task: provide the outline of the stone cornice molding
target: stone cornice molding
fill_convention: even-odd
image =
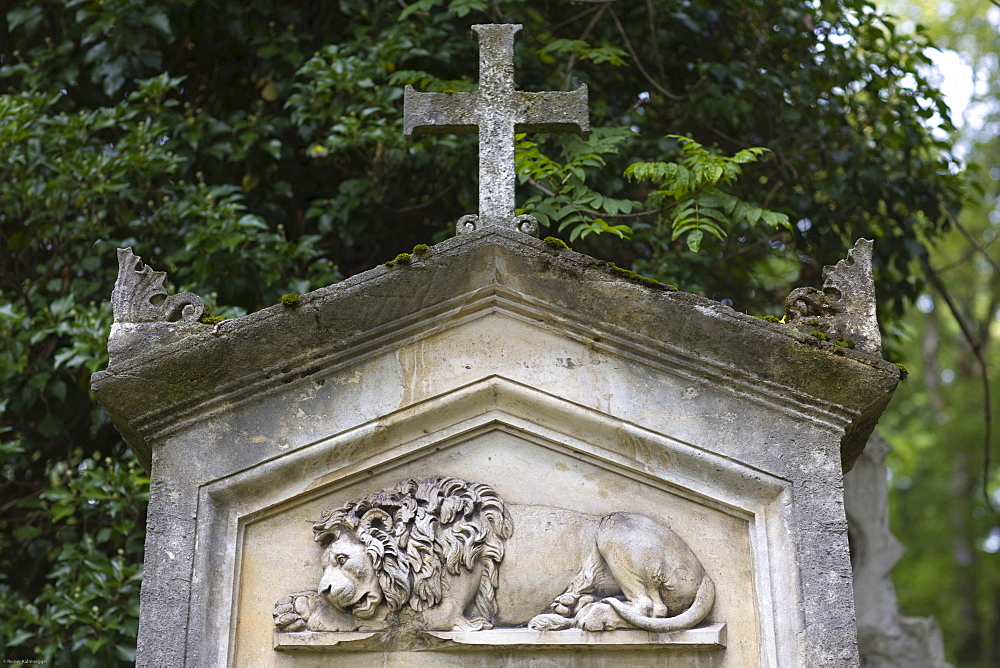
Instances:
[[[605,270],[599,262],[569,250],[555,253],[541,242],[511,230],[493,227],[441,243],[425,258],[404,269],[377,268],[305,296],[295,311],[278,306],[143,349],[136,345],[120,346],[131,353],[114,357],[108,371],[95,374],[95,393],[115,392],[139,403],[113,418],[145,463],[149,462],[151,446],[198,421],[267,396],[300,380],[348,368],[374,356],[491,315],[506,316],[543,329],[554,329],[609,355],[625,357],[695,383],[706,383],[795,419],[809,420],[833,432],[871,431],[864,414],[887,399],[899,377],[896,367],[875,356],[835,346],[785,326],[766,323],[695,295],[642,286]],[[394,300],[406,303],[410,310],[392,318],[393,303],[372,309],[375,315],[341,314],[366,301]],[[820,367],[838,385],[849,382],[860,388],[849,393],[801,381]],[[314,333],[332,328],[338,328],[322,346],[295,350],[298,339],[323,340]],[[260,342],[284,338],[285,355],[263,349]],[[636,332],[613,323],[626,312],[637,323]],[[149,401],[137,401],[146,388],[163,400],[148,410]],[[127,335],[140,338],[145,325],[136,325]],[[224,363],[231,358],[245,362],[238,369]],[[845,466],[857,455],[845,452]],[[747,350],[760,352],[759,357],[747,357]],[[456,293],[455,283],[467,288]],[[218,363],[217,369],[199,367]]]
[[[695,356],[679,347],[589,318],[585,319],[557,306],[499,286],[492,285],[464,294],[356,336],[301,355],[282,364],[258,369],[242,377],[188,396],[180,403],[159,406],[135,418],[134,427],[148,439],[158,441],[186,428],[193,422],[210,419],[220,411],[232,409],[288,389],[289,384],[334,369],[343,371],[387,350],[422,340],[446,328],[457,328],[479,318],[501,314],[541,327],[557,327],[576,339],[612,355],[622,356],[693,382],[714,384],[722,390],[794,418],[813,421],[833,431],[841,431],[861,413],[859,409],[839,404],[816,405],[815,398],[789,385],[764,379],[734,365]]]

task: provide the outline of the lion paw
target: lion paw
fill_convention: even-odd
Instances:
[[[568,592],[556,598],[551,607],[554,613],[567,617],[572,617],[584,607],[598,599],[591,595],[584,595]]]
[[[307,591],[290,594],[281,598],[276,602],[273,614],[275,626],[282,631],[293,632],[306,630],[310,616],[317,606],[319,597],[318,593],[314,591]]]
[[[573,624],[573,619],[557,614],[540,614],[532,618],[528,624],[528,629],[539,631],[547,631],[569,629]]]
[[[492,629],[493,625],[490,621],[483,617],[479,617],[471,618],[461,617],[451,630],[458,631],[479,631]]]
[[[588,604],[582,608],[573,621],[573,626],[590,632],[605,631],[630,627],[608,603],[602,601]]]

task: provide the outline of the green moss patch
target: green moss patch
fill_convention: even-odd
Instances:
[[[389,268],[398,265],[409,265],[412,261],[413,256],[409,253],[399,253],[394,259],[389,261],[383,265]]]
[[[562,250],[570,250],[570,248],[565,242],[558,238],[551,236],[543,238],[543,242],[550,248],[557,251]]]
[[[670,289],[672,286],[665,285],[654,279],[643,276],[633,271],[621,268],[613,263],[607,263],[607,268],[614,274],[625,278],[633,282],[650,287],[660,289]],[[672,289],[676,292],[676,287]]]

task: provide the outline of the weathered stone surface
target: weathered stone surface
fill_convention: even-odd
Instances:
[[[490,225],[505,225],[534,235],[538,227],[529,216],[515,216],[515,189],[514,134],[526,132],[574,132],[586,137],[589,131],[588,93],[586,83],[573,92],[522,92],[514,89],[513,48],[514,38],[522,26],[511,24],[472,25],[480,43],[480,85],[476,92],[440,93],[416,92],[409,84],[404,91],[404,134],[409,135],[444,133],[479,133],[479,214],[462,217],[457,228],[459,233]]]
[[[891,571],[904,552],[904,548],[890,532],[885,458],[890,451],[890,445],[878,434],[873,434],[853,469],[844,477],[845,505],[850,539],[861,665],[870,668],[941,668],[946,666],[940,628],[933,618],[903,617],[899,611]]]
[[[859,239],[846,258],[835,265],[823,268],[823,289],[809,287],[795,288],[786,300],[786,321],[804,333],[818,331],[866,352],[881,356],[881,337],[876,316],[876,304],[871,262],[872,241]]]
[[[338,648],[316,638],[275,645],[274,604],[286,594],[317,589],[323,549],[311,540],[311,525],[323,512],[408,479],[440,475],[487,483],[505,502],[514,525],[496,589],[500,630],[540,611],[519,609],[518,591],[530,586],[554,600],[579,572],[580,525],[620,512],[642,515],[673,531],[688,545],[716,586],[715,602],[705,621],[677,640],[669,633],[635,644],[635,630],[607,631],[604,645],[577,630],[475,636],[475,631],[435,631],[422,650],[386,651],[383,637],[341,637],[337,665],[459,665],[474,656],[481,665],[521,665],[540,658],[564,665],[655,665],[706,666],[857,665],[850,564],[841,486],[845,452],[858,452],[898,381],[898,369],[873,355],[826,344],[787,327],[768,324],[697,296],[641,285],[573,251],[555,251],[540,241],[503,227],[490,226],[439,244],[407,266],[381,267],[304,296],[297,309],[277,306],[238,319],[147,340],[145,323],[113,332],[109,369],[94,376],[94,390],[152,475],[138,663],[142,665],[328,665]],[[542,547],[522,550],[515,541]]]
[[[502,625],[537,631],[557,631],[574,628],[592,632],[632,629],[661,634],[690,629],[704,620],[715,603],[715,584],[689,546],[670,528],[641,514],[617,512],[594,517],[563,509],[555,523],[562,528],[574,527],[571,539],[530,541],[520,534],[537,534],[556,519],[549,508],[542,517],[523,515],[515,528],[509,507],[491,486],[448,476],[432,476],[420,481],[410,478],[323,512],[313,527],[314,538],[323,549],[318,587],[281,597],[272,612],[279,634],[304,631],[325,632],[393,631],[395,638],[380,642],[395,649],[411,648],[413,636],[419,636],[418,649],[428,646],[426,631],[483,631]],[[550,580],[557,588],[553,593],[537,583],[538,569],[527,565],[555,544],[561,561],[578,567],[572,578]],[[559,638],[561,634],[542,634],[540,642]],[[510,604],[501,610],[498,589]],[[521,573],[512,564],[523,563]]]
[[[165,272],[159,272],[142,263],[141,257],[136,256],[130,249],[118,249],[119,274],[112,295],[113,314],[116,323],[139,323],[187,321],[196,321],[205,313],[204,305],[200,297],[191,293],[182,293],[169,296],[164,284],[166,276]]]
[[[132,354],[131,346],[138,346],[140,350],[159,345],[165,345],[206,329],[205,325],[199,322],[205,311],[201,298],[189,292],[169,295],[164,285],[166,272],[155,271],[143,263],[140,257],[134,255],[131,249],[118,249],[119,272],[112,295],[114,321],[109,342],[109,355],[114,356],[128,356]],[[128,439],[128,425],[119,425]]]

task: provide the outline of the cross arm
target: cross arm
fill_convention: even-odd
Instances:
[[[408,84],[404,90],[404,135],[409,136],[414,135],[452,133],[476,133],[478,129],[476,113],[477,92],[438,93],[418,92]]]
[[[519,112],[515,128],[515,132],[573,132],[587,140],[589,132],[588,89],[587,84],[582,84],[577,90],[568,92],[517,92]]]

